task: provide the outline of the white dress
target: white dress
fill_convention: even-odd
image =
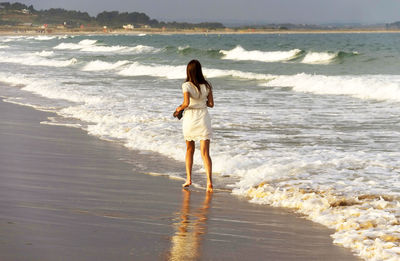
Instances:
[[[183,129],[183,133],[185,140],[190,141],[209,140],[212,136],[211,119],[207,109],[207,98],[209,91],[207,87],[203,84],[200,85],[201,91],[200,93],[195,85],[189,82],[182,83],[182,89],[183,93],[188,92],[190,96],[190,102],[188,107],[184,111],[183,121],[182,125]]]

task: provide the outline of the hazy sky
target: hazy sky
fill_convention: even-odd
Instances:
[[[136,11],[146,13],[152,18],[162,21],[180,21],[197,22],[201,21],[261,23],[311,23],[315,24],[332,23],[362,23],[367,24],[392,22],[400,20],[400,0],[196,0],[83,0],[16,0],[19,2],[33,5],[35,9],[62,8],[89,12],[93,16],[104,10],[131,12]]]

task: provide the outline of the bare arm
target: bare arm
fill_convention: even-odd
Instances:
[[[189,92],[184,92],[183,95],[184,96],[184,100],[182,104],[183,105],[178,106],[176,109],[176,111],[180,111],[183,110],[189,106],[190,102],[190,96]]]
[[[207,103],[206,105],[211,108],[214,107],[214,103],[212,89],[211,90],[210,88],[209,93],[207,97]]]

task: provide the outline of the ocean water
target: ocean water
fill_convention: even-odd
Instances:
[[[100,138],[121,142],[131,149],[156,152],[183,162],[185,149],[180,122],[171,117],[173,110],[182,102],[181,85],[184,80],[186,64],[192,59],[199,59],[203,65],[204,73],[214,87],[215,108],[210,109],[214,131],[211,150],[216,187],[230,190],[235,194],[247,197],[254,203],[290,208],[312,220],[334,229],[333,242],[346,247],[366,260],[400,260],[400,34],[278,34],[256,35],[142,35],[30,36],[0,36],[0,94],[10,102],[32,106],[38,109],[56,112],[60,117],[50,118],[45,124],[57,124],[81,128]],[[196,154],[196,174],[203,171],[200,156]],[[193,181],[199,186],[204,186],[205,175]],[[168,175],[184,178],[186,173],[162,173]]]

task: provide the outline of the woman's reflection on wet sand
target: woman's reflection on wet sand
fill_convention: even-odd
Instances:
[[[182,207],[180,212],[177,212],[177,221],[174,225],[175,229],[175,233],[171,240],[171,248],[167,259],[171,261],[192,260],[196,260],[200,258],[201,252],[200,250],[202,237],[206,232],[206,225],[208,210],[209,209],[212,197],[212,193],[206,192],[202,206],[196,209],[191,211],[190,204],[191,191],[183,189],[182,192]]]

